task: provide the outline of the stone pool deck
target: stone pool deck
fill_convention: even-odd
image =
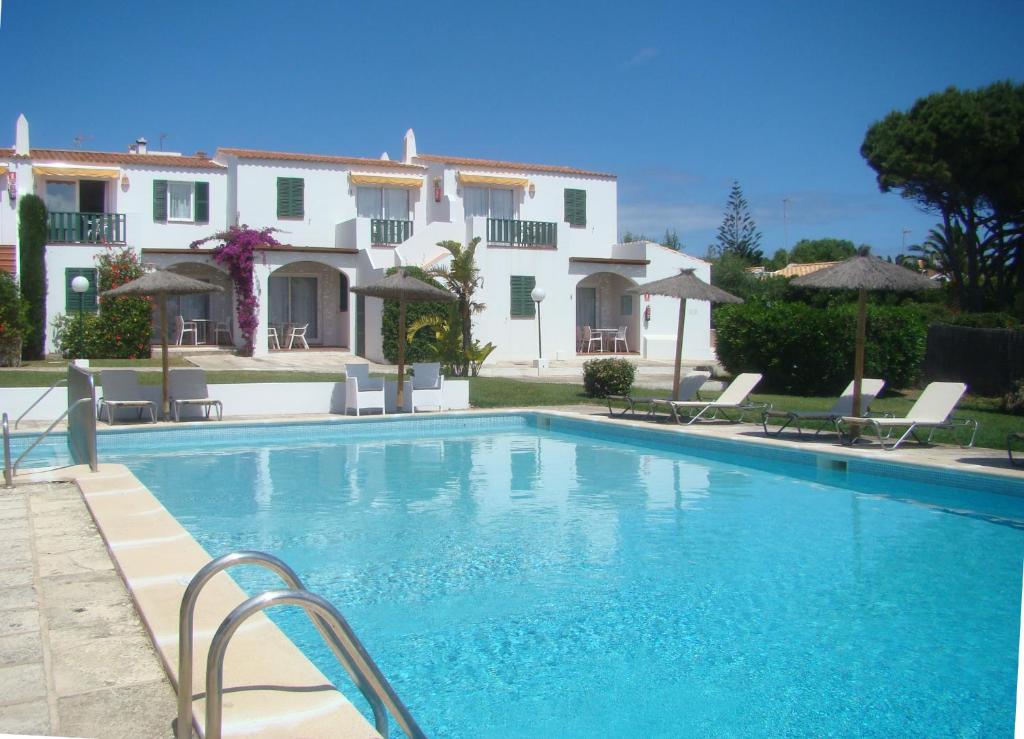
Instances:
[[[45,482],[69,473],[20,475],[14,490],[0,489],[0,541],[6,542],[6,557],[0,559],[0,732],[101,737],[170,737],[176,702],[168,674],[174,678],[176,604],[187,578],[208,557],[138,482],[125,468],[111,465],[92,478],[86,471],[78,484]],[[607,409],[593,405],[537,409],[571,417],[590,417],[607,424],[637,426],[837,455],[915,464],[1024,480],[1024,470],[1011,468],[1003,451],[908,445],[894,452],[881,452],[876,445],[850,449],[836,444],[834,436],[786,435],[768,438],[753,424],[710,423],[686,427],[652,420],[643,415],[609,418]],[[252,723],[236,724],[235,736],[291,735],[288,724],[258,728],[256,718],[272,711],[264,693],[246,701],[236,692],[234,711],[252,712]],[[198,625],[204,633],[197,644],[205,645],[224,609],[240,601],[241,593],[232,584],[220,589],[221,612]],[[276,423],[285,420],[360,422],[335,416],[301,416],[287,419],[226,419],[232,421]],[[351,715],[351,704],[344,703],[351,736],[374,736],[374,731]],[[295,703],[315,697],[308,694],[292,694],[280,708],[309,715],[320,712]],[[258,672],[260,679],[235,675],[236,680],[266,689],[270,675]],[[268,626],[261,620],[251,633],[265,649]],[[337,736],[337,727],[332,731],[306,731],[302,735]],[[297,669],[315,683],[320,678],[300,665]],[[102,524],[103,538],[93,524],[93,517]],[[132,599],[145,616],[145,629]],[[150,634],[154,636],[160,652],[153,650]],[[119,562],[116,569],[111,559],[111,549]],[[290,644],[273,647],[288,652]]]

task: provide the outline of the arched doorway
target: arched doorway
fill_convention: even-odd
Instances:
[[[269,325],[277,328],[279,337],[286,336],[288,326],[307,326],[305,336],[308,344],[335,347],[348,347],[349,331],[349,278],[342,270],[320,262],[303,260],[290,263],[273,271],[269,277],[267,301]]]
[[[615,330],[624,327],[626,331],[626,340],[629,353],[639,351],[641,318],[640,296],[625,292],[637,283],[626,277],[612,272],[600,272],[589,275],[577,283],[575,324],[578,336],[586,325],[603,333],[602,351],[611,351],[615,348],[616,354],[628,351],[614,344]]]

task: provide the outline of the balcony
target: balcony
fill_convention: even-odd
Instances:
[[[493,244],[516,246],[530,246],[557,247],[557,224],[552,222],[543,222],[487,218],[487,231],[488,243]]]
[[[126,244],[126,215],[117,213],[48,212],[48,243]]]
[[[411,237],[413,232],[413,222],[408,220],[395,220],[371,219],[370,226],[371,244],[376,246],[401,244]]]

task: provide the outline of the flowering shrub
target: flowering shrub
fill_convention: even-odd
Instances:
[[[195,249],[203,244],[212,241],[224,242],[213,249],[213,257],[216,262],[226,267],[234,284],[236,311],[239,328],[244,342],[240,352],[244,357],[253,355],[255,333],[258,327],[258,310],[259,302],[253,277],[254,254],[258,246],[281,246],[272,235],[277,230],[272,228],[253,229],[243,224],[194,242],[189,247]]]
[[[0,271],[0,366],[20,366],[22,345],[30,328],[28,313],[28,303],[20,295],[18,284],[10,274]]]
[[[55,342],[62,355],[69,358],[122,358],[132,359],[150,356],[151,316],[151,300],[146,297],[127,296],[123,297],[106,297],[101,295],[99,301],[100,313],[68,316],[58,315],[53,322]],[[105,252],[96,257],[99,293],[104,292],[124,284],[143,275],[144,271],[136,252],[128,247],[117,248],[108,247]]]

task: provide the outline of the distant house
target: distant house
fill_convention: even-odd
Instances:
[[[782,277],[791,278],[806,275],[839,263],[834,261],[826,261],[824,262],[800,263],[790,263],[785,267],[776,271],[768,271],[762,266],[749,267],[746,271],[760,278],[775,277]]]
[[[378,280],[390,266],[437,266],[450,258],[437,242],[482,239],[476,255],[485,282],[478,298],[488,308],[474,319],[474,336],[497,346],[494,359],[529,360],[537,355],[537,326],[531,289],[542,286],[548,294],[542,306],[544,353],[547,358],[575,355],[579,328],[625,328],[630,351],[653,359],[673,356],[679,302],[665,297],[628,294],[627,288],[692,267],[703,280],[710,280],[709,263],[650,242],[617,243],[617,183],[614,175],[570,167],[418,153],[413,131],[406,132],[400,160],[220,147],[212,156],[152,152],[142,138],[123,153],[29,148],[27,121],[20,117],[14,149],[0,149],[0,174],[10,195],[0,214],[0,244],[9,244],[12,254],[0,258],[17,264],[17,197],[34,192],[44,198],[50,211],[47,249],[48,321],[82,303],[85,310],[96,308],[95,294],[72,294],[69,280],[82,273],[95,285],[94,256],[112,243],[138,249],[144,262],[221,285],[225,292],[173,300],[172,311],[188,320],[233,321],[233,293],[228,275],[211,260],[210,249],[189,250],[190,243],[234,224],[276,228],[283,246],[261,252],[255,270],[260,304],[256,354],[268,352],[269,327],[304,324],[309,345],[347,348],[373,361],[383,361],[380,300],[351,296],[349,288]],[[692,302],[687,308],[684,356],[697,360],[711,360],[709,305]]]

